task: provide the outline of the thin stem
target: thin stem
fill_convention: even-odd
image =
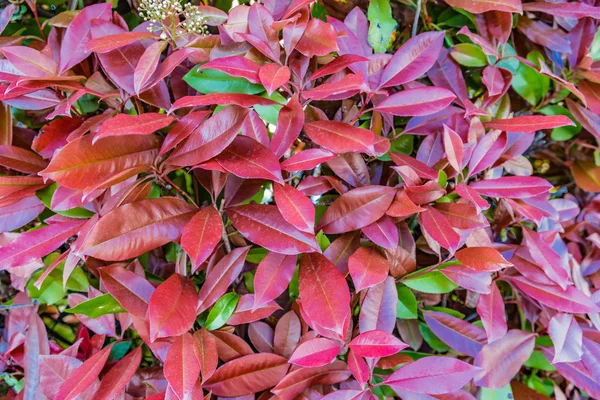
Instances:
[[[222,237],[222,238],[224,242],[225,250],[227,254],[231,252],[232,250],[231,244],[225,227],[225,224],[223,224]],[[225,199],[222,199],[219,209],[219,213],[222,218],[225,203]]]
[[[417,6],[415,14],[415,17],[412,29],[412,37],[416,36],[418,27],[418,23],[420,18],[422,4],[422,0],[417,0]]]
[[[178,187],[175,183],[170,180],[166,174],[164,175],[157,175],[160,179],[167,183],[178,192],[183,196],[192,204],[197,207],[199,207],[198,206],[192,197],[188,195],[185,191]]]

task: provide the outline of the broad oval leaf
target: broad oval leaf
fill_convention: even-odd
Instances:
[[[479,353],[487,339],[485,332],[482,328],[443,312],[425,311],[423,313],[428,326],[438,338],[455,350],[461,353],[474,357]]]
[[[406,390],[412,392],[427,394],[443,394],[455,392],[461,388],[471,380],[479,371],[479,369],[462,361],[448,357],[431,356],[419,359],[400,368],[393,373],[385,380],[385,384],[395,389]]]
[[[275,184],[273,190],[274,197],[278,208],[284,219],[301,231],[309,233],[314,233],[315,212],[315,208],[311,200],[295,188],[287,184],[281,185]]]
[[[135,257],[179,238],[185,225],[197,211],[195,207],[178,198],[164,197],[162,198],[142,200],[119,207],[105,215],[91,228],[79,250],[82,254],[105,260],[119,261]]]
[[[512,266],[498,251],[490,247],[469,247],[458,251],[455,255],[456,259],[462,263],[465,266],[476,271],[497,271]]]
[[[322,255],[317,253],[311,253],[302,255],[300,264],[299,281],[299,291],[304,311],[310,319],[307,323],[314,323],[336,332],[341,338],[345,333],[345,329],[350,313],[349,303],[350,293],[344,277],[330,261]]]
[[[93,143],[94,136],[88,135],[71,142],[61,149],[52,159],[47,168],[40,172],[41,176],[53,180],[70,189],[83,190],[87,188],[101,189],[107,181],[112,185],[145,171],[151,167],[160,147],[160,138],[155,135],[146,135],[127,137],[115,137],[103,139]]]
[[[363,246],[357,249],[348,259],[348,268],[357,292],[376,285],[382,282],[387,278],[389,271],[388,261],[382,253],[374,246],[367,247]]]
[[[164,364],[164,375],[168,382],[171,389],[181,399],[192,399],[192,395],[194,391],[194,387],[199,378],[201,366],[194,351],[194,339],[190,333],[186,332],[175,338],[169,348]]]
[[[342,346],[326,338],[315,338],[304,342],[299,345],[291,356],[288,362],[297,365],[304,367],[318,367],[329,364],[337,356]]]
[[[288,255],[293,255],[301,253],[320,251],[314,235],[300,231],[295,227],[286,221],[278,210],[276,206],[270,205],[251,204],[229,208],[227,212],[235,228],[245,237],[249,240],[271,251]]]
[[[450,105],[456,96],[450,91],[446,89],[437,87],[423,87],[419,88],[409,89],[394,94],[377,104],[374,109],[384,113],[400,116],[422,116],[436,113]]]
[[[375,137],[372,131],[365,129],[356,127],[342,122],[332,121],[317,121],[307,123],[303,126],[307,135],[317,144],[328,150],[338,154],[349,152],[362,152],[369,153],[371,148],[375,141]]]
[[[181,247],[189,254],[193,267],[193,271],[198,269],[203,262],[206,261],[222,238],[223,227],[221,217],[218,211],[214,207],[210,206],[202,209],[191,218],[185,225],[182,232],[181,241]]]
[[[362,333],[350,342],[349,347],[358,355],[364,357],[379,358],[389,356],[394,354],[409,346],[389,333],[379,330],[373,330]]]
[[[284,358],[275,354],[268,354],[263,353],[247,355],[229,362],[220,367],[210,379],[206,381],[203,387],[211,392],[215,395],[221,396],[232,397],[250,395],[254,393],[268,389],[278,384],[286,375],[288,368],[287,360]]]
[[[152,342],[159,338],[175,336],[181,335],[189,330],[192,326],[196,317],[196,311],[197,299],[195,286],[191,280],[178,274],[173,274],[172,276],[156,288],[149,300],[148,311],[149,327],[150,339]]]
[[[396,189],[384,186],[365,186],[363,187],[354,189],[340,196],[326,211],[319,222],[317,229],[322,229],[324,233],[329,234],[343,233],[364,227],[376,221],[383,216],[392,202],[396,193]]]
[[[253,310],[277,298],[288,286],[294,274],[297,256],[293,255],[284,255],[273,252],[269,252],[260,263],[257,268],[254,280],[254,301]]]

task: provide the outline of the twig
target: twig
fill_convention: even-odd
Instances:
[[[417,33],[418,23],[420,17],[422,4],[422,0],[417,0],[417,5],[415,17],[412,29],[412,37],[416,36]]]
[[[20,308],[35,306],[37,304],[33,302],[31,302],[29,303],[14,304],[8,305],[0,305],[0,310],[10,310]]]
[[[167,183],[174,189],[178,192],[183,196],[195,206],[198,207],[198,206],[194,200],[182,189],[178,187],[175,183],[170,180],[166,174],[165,174],[161,176],[159,174],[160,179],[164,180]]]
[[[223,223],[222,238],[224,242],[225,250],[227,254],[231,252],[232,250],[231,244],[229,240],[227,232],[225,226]],[[219,209],[219,212],[222,217],[225,201],[225,199],[222,199]]]

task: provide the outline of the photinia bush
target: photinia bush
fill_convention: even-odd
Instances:
[[[599,6],[592,0],[570,2],[503,0],[388,1],[272,0],[194,5],[173,0],[142,0],[131,8],[124,2],[95,3],[78,10],[76,1],[67,4],[27,0],[25,4],[7,4],[0,13],[0,241],[1,299],[0,371],[7,399],[331,399],[479,399],[600,398],[600,196],[600,61]]]

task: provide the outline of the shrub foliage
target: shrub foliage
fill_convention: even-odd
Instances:
[[[600,12],[594,1],[546,2],[446,0],[429,2],[269,0],[231,7],[221,0],[215,6],[182,4],[175,0],[142,0],[138,9],[115,12],[110,1],[49,15],[47,9],[30,2],[6,5],[0,13],[0,168],[0,262],[4,324],[0,341],[0,372],[11,399],[189,399],[233,397],[244,399],[463,399],[600,398],[600,203],[593,193],[600,192],[600,36],[596,27]]]

